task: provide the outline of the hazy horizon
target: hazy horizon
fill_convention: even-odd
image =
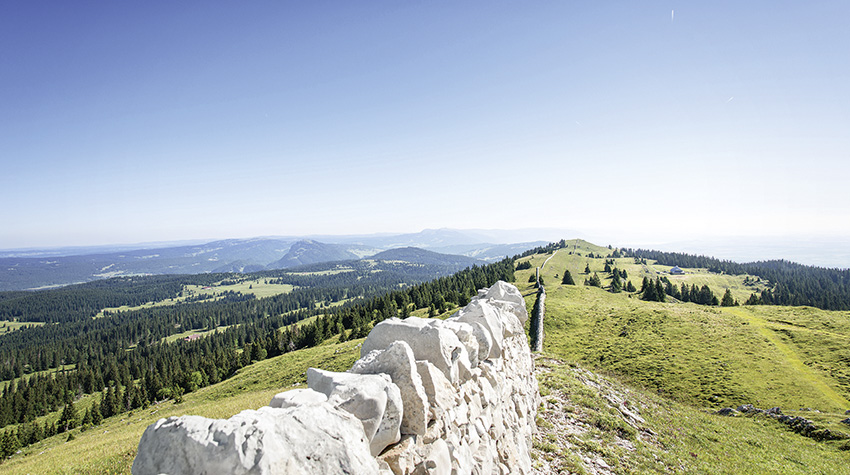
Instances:
[[[850,62],[844,60],[850,41],[845,23],[850,3],[723,2],[692,4],[664,1],[618,4],[543,2],[528,4],[380,2],[325,4],[275,2],[133,5],[48,2],[9,4],[0,18],[0,47],[5,61],[0,80],[0,157],[4,178],[0,193],[0,250],[285,235],[412,233],[428,228],[481,229],[566,228],[628,244],[732,239],[850,241],[850,193],[842,182],[850,173]]]

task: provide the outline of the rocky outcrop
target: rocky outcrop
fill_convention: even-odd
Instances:
[[[361,357],[346,374],[310,369],[307,374],[308,389],[295,389],[275,395],[269,406],[256,411],[244,411],[224,421],[191,416],[163,419],[147,428],[141,440],[132,472],[137,475],[159,473],[304,473],[485,474],[529,473],[531,469],[530,447],[539,397],[532,361],[523,326],[528,317],[521,293],[511,284],[500,282],[480,292],[468,305],[446,320],[414,318],[388,319],[375,326],[361,347]]]
[[[743,404],[736,409],[728,408],[722,408],[714,413],[723,416],[735,417],[741,415],[751,416],[749,417],[760,415],[770,417],[785,425],[792,431],[804,436],[817,440],[841,440],[848,439],[848,435],[841,432],[833,431],[824,428],[820,428],[812,421],[799,416],[784,415],[779,407],[774,407],[768,410],[760,409],[751,404]],[[801,411],[814,411],[809,408],[801,408]]]

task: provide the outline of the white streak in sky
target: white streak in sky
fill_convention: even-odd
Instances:
[[[674,19],[674,10],[671,10],[671,21],[675,20]]]
[[[731,102],[734,98],[734,96],[732,96],[725,102],[727,103]]]

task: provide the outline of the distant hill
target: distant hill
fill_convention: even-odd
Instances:
[[[291,241],[272,239],[257,239],[237,240],[213,241],[205,244],[159,248],[150,248],[95,254],[46,257],[12,257],[0,258],[0,290],[22,290],[84,282],[118,276],[156,274],[197,274],[211,272],[234,271],[246,272],[263,269],[266,265],[283,257],[290,248]]]
[[[43,249],[0,250],[0,291],[28,290],[87,282],[111,277],[137,275],[196,274],[224,272],[248,273],[263,270],[285,269],[312,264],[364,258],[389,249],[413,247],[451,255],[461,255],[474,259],[470,260],[439,259],[446,268],[459,269],[480,261],[495,262],[507,256],[513,256],[545,243],[540,241],[511,244],[498,244],[484,239],[499,239],[499,235],[489,232],[446,229],[430,229],[418,233],[357,236],[270,237],[243,239],[232,239],[201,243],[194,242],[144,243],[133,245],[113,245]]]
[[[461,255],[489,262],[494,262],[502,259],[506,257],[512,257],[520,254],[527,250],[549,244],[545,241],[528,242],[511,244],[499,244],[485,243],[457,245],[430,248],[429,250],[446,254],[450,254]]]
[[[486,263],[481,260],[464,256],[439,253],[413,247],[405,247],[383,251],[368,258],[374,260],[397,261],[401,261],[420,264],[453,266],[462,268],[474,265],[480,265]]]
[[[282,269],[324,262],[351,260],[359,259],[358,255],[348,250],[350,246],[337,244],[329,244],[311,240],[302,240],[293,243],[288,252],[280,259],[268,265],[267,269]]]

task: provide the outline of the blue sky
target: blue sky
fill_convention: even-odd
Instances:
[[[427,228],[494,228],[555,227],[605,233],[621,243],[714,236],[850,236],[850,67],[849,3],[841,2],[462,2],[249,2],[4,2],[0,12],[0,248],[326,233],[412,232]]]

